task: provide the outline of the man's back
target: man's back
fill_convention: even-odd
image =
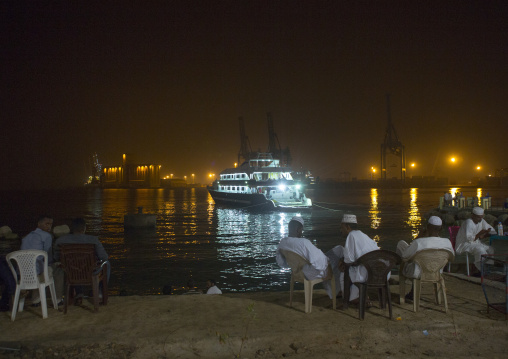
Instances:
[[[50,250],[52,246],[52,238],[51,234],[38,228],[31,232],[26,236],[22,240],[20,250],[33,250],[31,249],[39,250],[43,250],[48,253],[48,260],[50,265],[52,262],[52,254]],[[37,260],[37,271],[40,275],[43,271],[43,259],[41,255]]]
[[[344,261],[347,263],[352,263],[354,262],[363,255],[372,251],[379,249],[375,241],[362,232],[358,230],[352,230],[348,235],[344,249]]]
[[[94,244],[97,257],[101,260],[104,261],[108,260],[108,256],[102,244],[99,240],[98,237],[80,233],[76,234],[71,234],[63,236],[57,239],[55,243],[54,256],[55,260],[60,260],[60,250],[59,246],[62,244],[83,244],[85,243]]]
[[[303,270],[305,277],[310,280],[317,278],[325,277],[328,266],[328,259],[324,253],[316,247],[306,238],[286,237],[281,240],[278,247],[276,261],[282,267],[288,267],[288,265],[280,250],[285,250],[293,252],[301,256],[309,261],[310,265],[306,265]]]
[[[450,240],[446,238],[436,237],[424,237],[415,239],[410,245],[406,248],[402,254],[402,258],[407,259],[411,257],[418,252],[425,249],[445,249],[449,251],[454,255],[454,251],[451,244]]]

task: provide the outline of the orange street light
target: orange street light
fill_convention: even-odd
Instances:
[[[481,166],[477,166],[476,169],[477,170],[479,170],[477,171],[481,170]]]
[[[411,163],[410,167],[411,166],[413,169],[415,167],[415,163]]]
[[[456,158],[455,157],[451,157],[450,160],[453,164],[454,163],[456,162]]]

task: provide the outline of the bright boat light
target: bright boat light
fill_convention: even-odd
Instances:
[[[285,191],[286,187],[285,185],[279,185],[278,187],[281,191]]]
[[[299,185],[298,183],[295,187],[297,187],[295,188],[299,190],[301,187],[300,183]]]

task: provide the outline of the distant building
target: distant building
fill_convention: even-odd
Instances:
[[[123,162],[121,166],[116,166],[104,167],[101,177],[101,185],[106,188],[160,188],[160,171],[161,165],[157,164],[143,164],[135,163],[133,156],[129,154],[123,154]]]
[[[169,187],[173,188],[178,187],[187,187],[188,185],[186,180],[184,179],[178,178],[174,178],[168,179],[170,178],[165,178],[161,180],[161,183],[162,187]]]

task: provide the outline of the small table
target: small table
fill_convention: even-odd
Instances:
[[[508,240],[508,235],[498,236],[500,235],[491,235],[489,238],[489,245],[492,245],[492,241],[495,240]]]

